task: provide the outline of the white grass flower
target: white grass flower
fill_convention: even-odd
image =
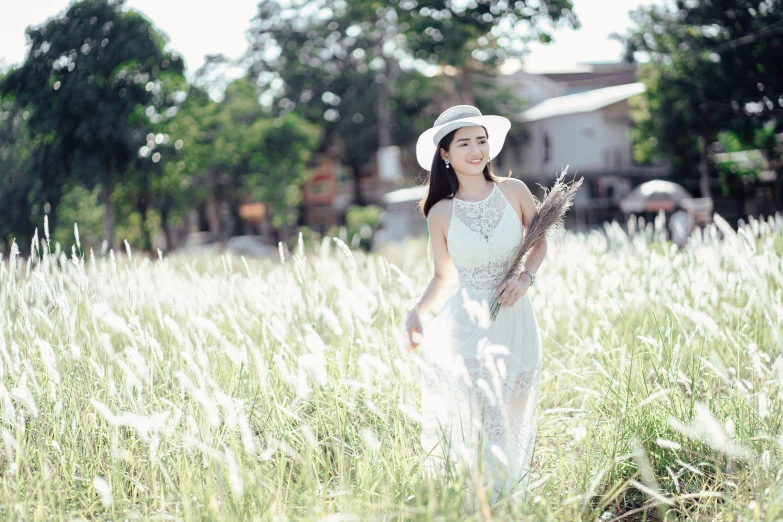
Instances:
[[[8,471],[11,476],[15,476],[17,468],[15,454],[19,452],[19,446],[13,434],[3,427],[2,432],[2,437],[6,451]]]
[[[327,375],[325,353],[327,348],[320,336],[308,325],[306,329],[305,342],[311,353],[301,355],[298,360],[300,367],[305,369],[319,386],[323,386],[327,384]]]
[[[15,421],[15,410],[11,396],[5,387],[1,378],[0,380],[0,418],[1,418],[10,425],[13,425]]]
[[[660,488],[640,440],[634,435],[629,438],[629,444],[633,458],[639,468],[643,484],[640,484],[636,481],[631,481],[632,485],[638,489],[642,490],[650,496],[667,505],[674,505],[673,501],[665,496],[660,492]]]
[[[320,453],[321,449],[315,436],[312,429],[309,424],[302,424],[299,429],[305,441],[311,448],[316,454]]]
[[[241,476],[240,469],[233,451],[225,445],[224,447],[225,460],[228,470],[229,480],[233,494],[238,497],[244,494],[244,484]]]
[[[567,430],[569,435],[573,438],[575,443],[581,442],[587,435],[587,431],[586,427],[582,426],[575,426]]]
[[[185,338],[178,324],[168,315],[163,315],[163,322],[168,329],[174,337],[180,347],[185,345]]]
[[[38,234],[38,229],[36,226],[35,230],[31,244],[32,249],[35,254],[36,258],[40,255],[40,248]]]
[[[706,405],[697,401],[694,407],[696,415],[692,423],[686,424],[672,416],[669,416],[668,422],[671,427],[689,438],[702,441],[716,451],[724,453],[729,456],[739,459],[748,460],[752,457],[752,452],[729,439],[718,421],[714,418]]]
[[[333,237],[333,241],[334,240],[345,255],[349,261],[353,270],[356,271],[358,267],[357,262],[355,258],[348,245],[344,241],[337,237]]]
[[[676,442],[671,440],[658,437],[656,440],[656,444],[661,447],[674,450],[678,450],[681,449],[681,445]]]
[[[75,240],[77,248],[81,249],[79,232],[77,223],[75,221],[74,226],[74,232]]]
[[[94,488],[98,494],[101,502],[104,508],[109,508],[112,504],[112,494],[111,489],[107,481],[101,477],[97,476],[93,479],[92,484]]]
[[[11,271],[12,275],[15,271],[16,259],[20,254],[20,251],[17,244],[13,238],[10,250],[10,258],[9,256]]]
[[[23,373],[18,386],[13,388],[10,392],[11,396],[20,402],[25,408],[29,414],[35,418],[40,414],[31,392],[27,386],[27,372]]]
[[[381,444],[377,439],[371,430],[364,428],[359,431],[360,436],[373,452],[380,450]]]
[[[44,232],[47,243],[50,243],[50,239],[48,221],[48,214],[45,214],[44,219]]]
[[[237,423],[240,433],[240,439],[241,439],[244,451],[249,455],[254,455],[257,451],[257,442],[256,437],[253,433],[247,418],[241,406],[237,406]]]
[[[322,320],[323,320],[327,327],[338,337],[342,337],[344,331],[337,316],[329,307],[322,305],[316,308],[315,315]]]
[[[422,415],[413,406],[400,402],[397,405],[397,409],[402,413],[408,417],[415,422],[421,424],[423,419]]]

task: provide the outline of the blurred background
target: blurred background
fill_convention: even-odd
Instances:
[[[692,228],[709,222],[713,209],[732,223],[783,209],[783,66],[783,0],[670,1],[600,0],[229,0],[203,5],[184,1],[33,0],[0,7],[0,252],[8,253],[14,242],[27,254],[36,233],[70,249],[77,227],[82,250],[107,251],[126,240],[140,251],[227,251],[258,257],[277,255],[277,243],[331,235],[368,250],[426,232],[426,221],[415,206],[424,195],[426,175],[415,162],[415,140],[449,105],[466,104],[512,119],[512,130],[494,166],[497,175],[521,178],[539,198],[564,167],[585,180],[566,225],[580,231],[634,215],[668,215],[674,241],[682,242]]]

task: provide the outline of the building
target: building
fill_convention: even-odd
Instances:
[[[570,175],[584,176],[585,182],[574,202],[574,211],[570,217],[580,225],[592,225],[620,217],[619,200],[642,181],[669,175],[666,165],[638,165],[633,158],[633,145],[630,135],[631,125],[629,99],[645,91],[644,85],[635,81],[635,64],[622,63],[617,64],[582,64],[569,70],[546,71],[535,74],[522,70],[498,79],[502,85],[513,88],[528,104],[516,120],[525,127],[525,139],[517,143],[508,143],[494,163],[497,171],[505,174],[510,170],[513,176],[522,179],[540,196],[543,192],[537,185],[550,186],[555,177],[568,165]]]

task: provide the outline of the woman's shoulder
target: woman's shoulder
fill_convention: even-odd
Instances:
[[[433,226],[445,229],[450,219],[453,202],[450,198],[443,198],[435,203],[430,209],[427,219],[431,229]]]
[[[453,203],[452,198],[443,198],[436,202],[431,208],[428,217],[442,218],[450,215],[451,210]]]
[[[523,192],[527,190],[529,193],[529,189],[526,183],[520,179],[516,178],[509,177],[505,177],[499,179],[496,183],[499,189],[503,191],[505,195]]]
[[[526,229],[537,212],[537,206],[531,191],[525,182],[519,179],[509,177],[503,178],[503,181],[498,183],[498,186],[512,206],[517,207],[518,214]]]

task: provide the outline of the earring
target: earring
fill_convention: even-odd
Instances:
[[[447,160],[445,160],[445,165],[447,169],[450,168],[449,165],[449,161]]]

